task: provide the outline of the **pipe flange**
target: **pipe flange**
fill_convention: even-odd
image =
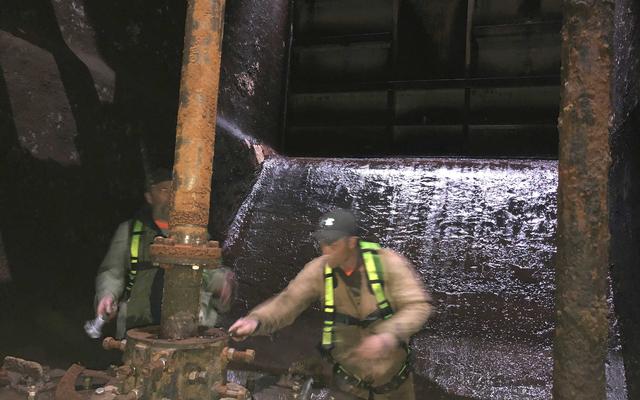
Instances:
[[[183,244],[177,244],[170,239],[162,238],[158,237],[150,248],[150,256],[153,263],[159,265],[163,268],[169,268],[175,266],[186,266],[191,267],[196,266],[199,268],[215,268],[219,267],[221,258],[221,249],[217,242],[211,242],[204,244],[197,245]]]

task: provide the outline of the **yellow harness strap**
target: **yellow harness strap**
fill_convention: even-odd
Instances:
[[[325,316],[323,325],[322,340],[322,346],[333,346],[333,341],[335,308],[334,295],[334,279],[333,270],[329,265],[325,265],[324,270],[325,296],[324,307],[323,311]]]
[[[379,244],[370,242],[360,242],[361,249],[367,276],[368,283],[376,299],[378,308],[383,319],[389,319],[393,314],[390,303],[388,302],[384,293],[384,281],[382,275],[382,269],[378,251],[381,248]]]
[[[127,284],[125,290],[126,295],[130,294],[134,284],[137,273],[137,266],[139,259],[139,253],[140,247],[141,237],[144,232],[143,228],[144,228],[143,222],[139,220],[134,220],[132,227],[131,233],[130,256],[130,269],[128,275]]]
[[[367,275],[367,280],[372,292],[375,296],[378,308],[378,318],[387,319],[393,315],[393,311],[384,293],[384,283],[382,275],[382,266],[377,252],[381,248],[379,244],[370,242],[360,241],[360,247]],[[326,350],[332,350],[334,343],[335,311],[334,287],[335,285],[335,279],[333,270],[329,265],[325,265],[324,270],[325,297],[324,302],[324,318],[321,347]]]

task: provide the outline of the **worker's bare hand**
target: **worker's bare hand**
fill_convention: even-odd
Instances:
[[[229,332],[234,340],[241,341],[245,339],[253,333],[254,333],[258,326],[259,322],[252,318],[240,318],[229,328]]]
[[[113,319],[116,315],[117,307],[114,299],[111,295],[107,295],[102,298],[99,302],[96,311],[96,316],[106,316],[109,320]]]
[[[389,333],[382,333],[366,337],[361,343],[351,354],[352,357],[369,360],[373,360],[382,358],[386,355],[398,345],[398,341],[394,335]]]

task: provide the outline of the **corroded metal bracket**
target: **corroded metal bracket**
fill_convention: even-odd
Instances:
[[[77,393],[75,389],[75,384],[80,374],[86,369],[82,366],[77,364],[73,364],[66,372],[58,384],[55,393],[55,400],[83,400],[82,396]]]
[[[0,387],[3,383],[8,385],[13,389],[17,391],[34,397],[39,393],[49,391],[55,387],[55,383],[51,378],[43,366],[37,362],[25,360],[18,357],[6,356],[0,370]]]
[[[106,372],[87,369],[82,366],[74,363],[66,372],[57,385],[55,393],[55,400],[83,400],[87,398],[79,394],[76,390],[76,384],[80,376],[83,376],[87,386],[85,389],[86,391],[90,386],[92,379],[98,379],[107,385],[115,378],[110,373]]]

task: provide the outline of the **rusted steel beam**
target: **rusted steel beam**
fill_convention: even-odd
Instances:
[[[609,123],[612,110],[610,91],[614,2],[610,0],[597,1],[569,0],[564,2],[564,23],[562,31],[562,76],[563,84],[559,125],[560,138],[559,161],[558,220],[558,250],[556,268],[556,326],[554,344],[553,396],[555,400],[606,399],[605,362],[607,347],[608,325],[607,286],[609,245],[608,204],[608,176],[610,165],[609,142]]]
[[[180,339],[194,336],[197,332],[200,287],[203,267],[215,267],[220,256],[220,250],[216,242],[208,242],[207,226],[209,221],[210,196],[215,137],[215,131],[225,0],[189,0],[185,28],[185,36],[176,139],[174,170],[174,192],[169,224],[169,238],[155,243],[150,250],[152,259],[166,269],[161,320],[161,338]]]

